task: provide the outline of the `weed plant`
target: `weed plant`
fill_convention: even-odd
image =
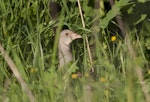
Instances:
[[[126,0],[120,0],[115,5],[117,11],[114,12],[114,9],[106,9],[102,12],[102,6],[98,8],[93,8],[95,7],[90,5],[93,4],[97,1],[88,0],[80,1],[84,19],[85,27],[83,27],[79,10],[79,6],[76,0],[61,0],[63,1],[55,0],[55,2],[62,8],[58,11],[58,15],[54,20],[50,13],[49,0],[27,0],[29,1],[21,0],[0,0],[0,42],[16,66],[23,79],[31,91],[34,97],[36,102],[148,102],[147,98],[150,88],[149,86],[150,78],[150,29],[149,14],[143,13],[141,9],[133,8],[150,2],[138,2],[143,0],[134,1]],[[2,57],[2,53],[0,53],[0,102],[27,102],[31,101],[26,93],[23,89],[8,65],[6,60]],[[83,36],[83,41],[73,41],[72,48],[73,55],[76,56],[74,62],[69,64],[66,68],[58,69],[57,48],[59,33],[64,26],[71,30],[72,30]],[[115,18],[115,16],[121,12],[126,28],[126,37],[122,38],[120,30]],[[92,57],[93,60],[91,65],[89,57],[86,40],[86,36],[88,39]],[[78,68],[81,72],[82,76],[75,72]],[[142,6],[143,8],[148,10],[149,6]],[[131,15],[135,14],[137,18],[135,20]],[[92,66],[94,68],[94,72],[90,72]],[[129,20],[132,17],[132,25]],[[103,1],[108,4],[108,0]],[[146,90],[147,94],[144,93]],[[103,17],[101,13],[103,13]]]

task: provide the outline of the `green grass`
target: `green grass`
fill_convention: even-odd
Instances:
[[[140,24],[140,29],[135,25],[129,25],[126,20],[126,26],[128,26],[128,30],[126,39],[122,39],[119,34],[120,34],[113,26],[115,20],[110,17],[109,12],[107,17],[109,21],[105,22],[105,19],[101,18],[99,10],[88,6],[88,0],[81,2],[81,8],[84,12],[83,16],[85,23],[85,29],[82,25],[78,7],[74,1],[67,5],[65,0],[61,1],[56,1],[62,6],[64,6],[57,19],[52,19],[49,13],[49,0],[40,0],[36,1],[32,0],[26,1],[18,0],[20,1],[1,0],[0,7],[0,42],[16,66],[23,79],[31,91],[37,102],[102,102],[148,102],[143,90],[149,90],[150,64],[150,57],[149,53],[150,47],[150,29],[149,31],[150,24],[147,18],[139,18]],[[29,102],[30,100],[26,92],[22,88],[21,84],[10,69],[6,60],[2,57],[2,53],[0,53],[0,101],[13,102]],[[72,47],[79,50],[74,50],[73,52],[78,54],[77,58],[80,62],[78,68],[75,63],[71,63],[65,68],[56,70],[58,66],[57,53],[57,48],[59,33],[64,25],[68,26],[68,28],[83,36],[83,42],[75,42]],[[89,44],[91,47],[91,52],[93,59],[93,64],[91,65],[86,44],[86,35],[89,39]],[[82,78],[75,75],[75,70],[79,68],[82,73]],[[58,26],[56,35],[54,35],[53,27]],[[113,34],[117,39],[114,41],[110,40]],[[94,67],[95,73],[90,72],[91,66]],[[105,30],[101,25],[101,21],[106,26]],[[129,4],[127,3],[116,6],[124,5],[122,6]],[[131,6],[131,8],[126,8],[128,10],[135,6]],[[115,25],[116,29],[118,27],[116,23]],[[140,77],[139,73],[143,73]],[[132,13],[136,13],[133,10]],[[112,23],[109,25],[106,23]]]

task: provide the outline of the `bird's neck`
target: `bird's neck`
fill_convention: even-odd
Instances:
[[[59,64],[61,68],[63,66],[71,61],[72,61],[73,57],[72,59],[72,54],[70,50],[70,44],[68,45],[64,43],[59,43],[58,48],[59,52],[58,50],[59,56]]]

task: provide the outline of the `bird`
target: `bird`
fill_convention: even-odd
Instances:
[[[58,42],[59,40],[58,45],[58,54],[59,66],[60,68],[72,61],[73,61],[73,56],[71,52],[71,42],[76,39],[82,38],[82,36],[70,30],[66,29],[64,29],[64,30],[60,32],[59,38]]]

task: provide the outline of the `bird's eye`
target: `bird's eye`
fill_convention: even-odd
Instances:
[[[67,36],[70,34],[68,33],[64,34]]]

